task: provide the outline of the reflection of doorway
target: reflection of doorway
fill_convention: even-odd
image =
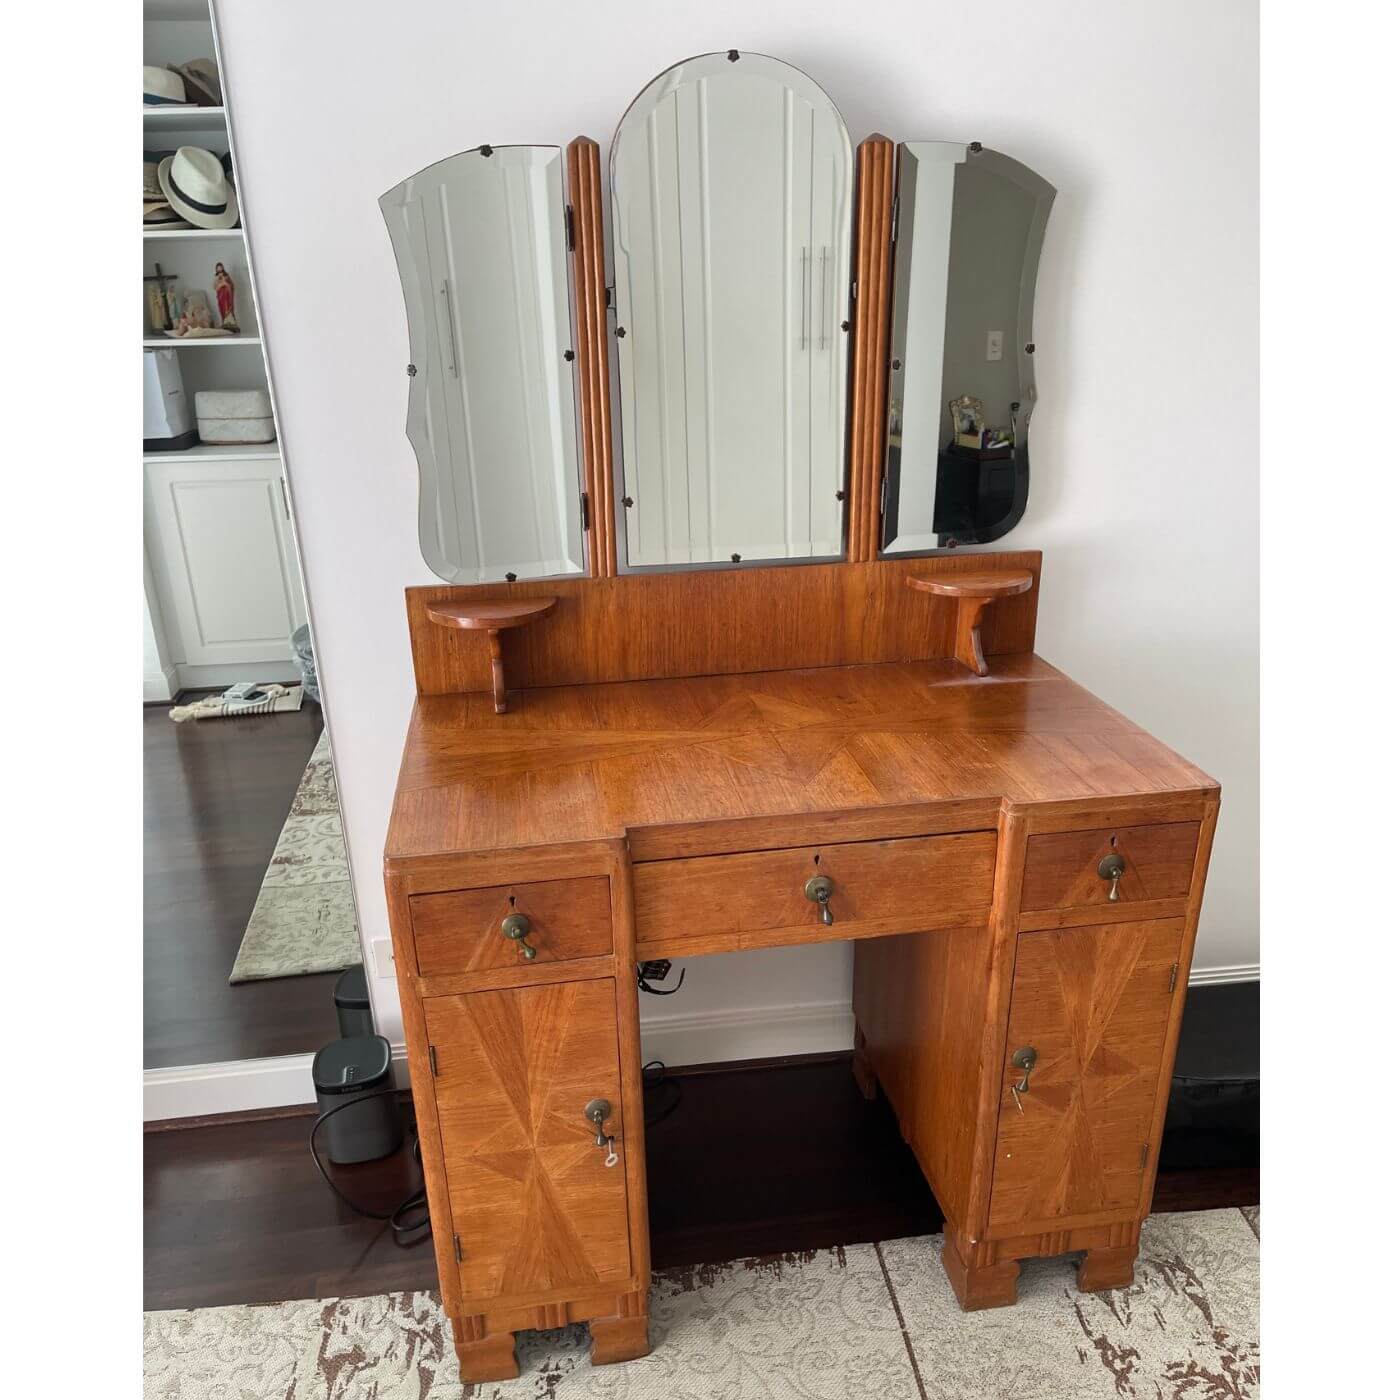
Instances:
[[[327,972],[231,984],[230,975],[274,853],[323,728],[320,708],[308,699],[299,712],[247,718],[172,723],[164,706],[146,706],[143,717],[145,784],[145,1067],[153,1069],[310,1052],[337,1035],[332,992],[339,973]]]

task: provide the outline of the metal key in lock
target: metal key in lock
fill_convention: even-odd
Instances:
[[[596,1131],[595,1146],[605,1149],[604,1166],[608,1168],[614,1167],[619,1159],[615,1149],[615,1136],[603,1133],[603,1126],[612,1113],[612,1107],[608,1099],[596,1098],[587,1103],[584,1110],[584,1117],[594,1125]]]
[[[1031,1072],[1039,1059],[1035,1048],[1027,1046],[1019,1049],[1013,1053],[1011,1060],[1013,1066],[1022,1070],[1023,1074],[1020,1083],[1012,1083],[1011,1090],[1018,1112],[1025,1113],[1021,1101],[1021,1095],[1029,1092]]]
[[[828,927],[834,924],[834,919],[829,902],[835,890],[834,881],[828,875],[814,875],[807,880],[804,889],[805,898],[819,904],[821,922]]]
[[[1103,857],[1096,870],[1100,878],[1111,881],[1108,898],[1109,902],[1118,902],[1120,897],[1119,892],[1120,881],[1126,869],[1126,862],[1120,854],[1112,853]]]

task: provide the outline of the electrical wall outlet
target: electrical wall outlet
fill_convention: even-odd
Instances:
[[[987,361],[1000,361],[1003,356],[1003,341],[1004,333],[1000,330],[989,330],[987,336],[986,357]]]
[[[388,939],[376,939],[371,942],[371,949],[374,965],[374,975],[379,978],[393,978],[395,974],[392,941]]]

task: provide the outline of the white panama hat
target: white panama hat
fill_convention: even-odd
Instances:
[[[228,229],[236,224],[239,214],[236,198],[219,158],[210,151],[192,146],[184,146],[160,162],[158,174],[160,186],[167,200],[180,216],[199,227],[210,229]]]
[[[187,94],[185,83],[181,75],[162,67],[143,66],[143,105],[190,105],[191,100]]]

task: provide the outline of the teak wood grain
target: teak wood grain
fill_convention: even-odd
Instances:
[[[616,539],[612,457],[613,445],[599,146],[591,139],[580,135],[569,144],[566,157],[570,206],[572,210],[575,337],[581,447],[588,522],[586,533],[588,571],[594,578],[617,575]]]
[[[894,142],[876,133],[859,144],[856,163],[855,302],[852,321],[850,438],[847,525],[847,560],[854,563],[876,560],[880,546],[880,492],[887,442],[889,332],[895,154]]]
[[[1117,905],[1182,897],[1188,892],[1195,862],[1199,822],[1178,822],[1036,835],[1029,838],[1022,908],[1027,911],[1110,904],[1111,882],[1097,873],[1102,858],[1115,853],[1124,860],[1124,869],[1119,881]]]
[[[386,850],[390,862],[631,837],[650,857],[732,849],[731,821],[756,849],[775,844],[753,829],[768,819],[782,823],[783,845],[839,837],[837,813],[867,824],[885,808],[918,833],[918,808],[930,823],[923,831],[948,830],[947,808],[961,813],[962,826],[993,826],[1001,803],[1088,805],[1146,794],[1199,805],[1213,780],[1038,658],[1024,655],[994,660],[990,681],[971,677],[953,661],[893,664],[533,690],[512,714],[494,716],[489,698],[478,694],[419,698],[405,748]]]
[[[524,967],[605,955],[613,949],[608,878],[597,877],[516,884],[415,896],[410,901],[418,967],[422,976]],[[527,959],[519,943],[501,934],[501,923],[511,914],[525,915],[532,925],[525,941],[536,953],[534,960]]]
[[[1072,1218],[1135,1214],[1147,1165],[1158,1078],[1183,934],[1182,919],[1021,933],[1017,946],[987,1237],[1029,1234]],[[1033,1048],[1037,1057],[1021,1094],[1011,1092],[1026,1074],[1011,1059],[1022,1048]]]
[[[626,1172],[621,1160],[609,1169],[583,1109],[595,1097],[608,1100],[613,1110],[603,1129],[615,1138],[619,1160],[630,1150],[629,1128],[620,1091],[615,989],[611,979],[431,999],[425,1006],[426,1031],[437,1065],[434,1087],[452,1210],[451,1224],[460,1248],[458,1295],[464,1307],[481,1310],[548,1301],[604,1284],[626,1283],[631,1277]]]
[[[464,586],[436,585],[405,590],[418,694],[437,695],[490,690],[490,668],[477,640],[434,624],[427,615],[432,608],[554,596],[558,606],[527,629],[500,638],[514,688],[530,688],[947,658],[954,654],[958,600],[917,596],[905,585],[909,577],[946,577],[985,570],[991,563],[1041,573],[1038,551],[874,562],[623,575],[604,579],[567,578]],[[984,624],[983,646],[989,657],[1033,650],[1038,587],[997,604]]]
[[[830,939],[850,939],[906,930],[985,924],[990,901],[996,842],[990,832],[911,839],[852,843],[655,862],[633,866],[638,946],[642,957],[680,957],[690,950],[733,950]],[[812,876],[826,876],[835,883],[829,904],[832,925],[822,923],[819,906],[804,895],[804,885]]]

